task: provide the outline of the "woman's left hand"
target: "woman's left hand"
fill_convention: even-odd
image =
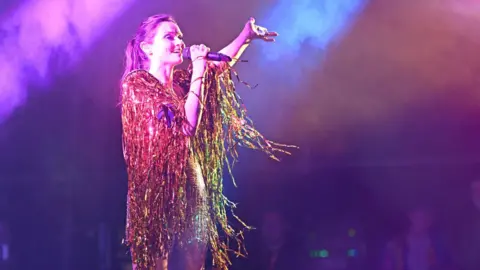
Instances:
[[[245,36],[248,43],[249,41],[256,39],[260,39],[269,42],[273,42],[275,41],[274,37],[278,36],[278,32],[271,32],[266,28],[255,24],[255,20],[253,17],[248,20],[242,32]]]

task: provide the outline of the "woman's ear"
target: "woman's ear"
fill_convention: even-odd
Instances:
[[[148,43],[144,41],[140,43],[140,47],[143,52],[147,55],[149,56],[152,55],[152,48],[151,44]]]

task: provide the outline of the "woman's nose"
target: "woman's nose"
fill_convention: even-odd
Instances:
[[[184,44],[183,40],[182,40],[178,38],[176,38],[175,41],[175,45],[179,45],[184,46]]]

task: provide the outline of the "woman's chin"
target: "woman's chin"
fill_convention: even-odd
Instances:
[[[179,57],[179,58],[173,61],[172,62],[173,65],[179,65],[183,63],[183,57]]]

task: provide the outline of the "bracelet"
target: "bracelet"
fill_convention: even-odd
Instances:
[[[188,94],[190,94],[190,93],[195,95],[200,101],[201,99],[198,94],[197,94],[193,91],[189,91]]]
[[[191,84],[197,81],[198,80],[200,80],[202,84],[204,81],[203,82],[204,77],[202,76],[203,77],[198,77],[191,81]]]
[[[199,56],[197,57],[193,59],[192,58],[192,63],[198,60],[202,59],[206,59],[206,57],[204,56]]]

